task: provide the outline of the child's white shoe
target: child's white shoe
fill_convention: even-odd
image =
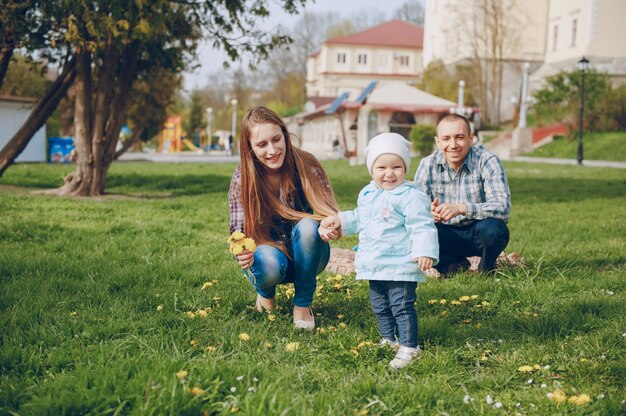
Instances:
[[[389,364],[392,368],[399,369],[403,368],[407,366],[412,362],[418,359],[421,353],[421,349],[419,347],[415,348],[404,346],[400,346],[393,360],[391,360]]]
[[[399,347],[399,343],[387,338],[382,338],[379,343],[379,346],[382,347],[389,347],[393,349],[393,350],[397,350]]]

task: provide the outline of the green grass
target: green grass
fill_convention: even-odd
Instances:
[[[625,414],[626,330],[624,279],[626,272],[626,170],[516,163],[506,163],[512,191],[513,205],[509,251],[523,252],[528,268],[502,268],[494,278],[467,274],[443,281],[429,280],[417,289],[420,338],[425,351],[422,359],[404,371],[392,371],[387,364],[394,353],[359,343],[378,340],[377,325],[369,307],[366,285],[348,276],[338,280],[327,271],[319,276],[321,291],[312,305],[323,333],[301,333],[291,327],[291,301],[281,286],[275,320],[251,310],[256,295],[224,248],[228,232],[228,187],[233,164],[177,164],[115,163],[110,172],[107,197],[93,199],[55,198],[31,192],[37,189],[59,186],[71,166],[22,164],[11,167],[0,182],[0,414],[92,414],[173,415],[230,414],[234,409],[245,415],[328,415],[499,414],[547,415],[552,414]],[[368,178],[365,168],[338,161],[325,163],[343,209],[354,208],[356,195]],[[587,406],[555,405],[545,394],[560,388],[569,396],[583,392],[593,399]],[[185,312],[211,307],[207,317],[190,319]],[[456,306],[449,302],[464,295],[478,295],[479,299]],[[542,368],[529,375],[518,371],[519,366],[538,364]],[[352,247],[353,237],[333,244],[340,247]],[[499,410],[486,402],[487,395],[503,405]],[[190,375],[181,382],[175,374],[184,368]],[[199,386],[205,392],[194,396],[185,390]],[[286,345],[298,341],[299,349],[288,353]],[[251,336],[248,342],[239,339],[241,332]]]
[[[622,161],[626,161],[626,132],[614,132],[598,133],[590,132],[584,134],[583,141],[584,159],[591,160]],[[533,151],[525,156],[576,159],[577,155],[577,137],[573,140],[561,137]]]

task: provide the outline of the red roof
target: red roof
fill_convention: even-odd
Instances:
[[[369,29],[358,33],[346,36],[332,38],[325,41],[326,44],[364,45],[371,46],[388,46],[414,48],[423,48],[423,28],[396,18],[396,20],[392,20]]]

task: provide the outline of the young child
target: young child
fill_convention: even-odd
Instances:
[[[373,180],[359,192],[356,210],[339,212],[336,216],[329,216],[322,221],[319,232],[322,239],[328,242],[329,234],[341,225],[341,235],[359,234],[359,244],[355,259],[355,268],[358,280],[369,280],[371,307],[377,318],[382,338],[379,344],[398,348],[395,357],[389,364],[394,368],[403,368],[419,357],[417,314],[415,308],[417,282],[425,281],[424,272],[438,262],[439,250],[437,231],[430,210],[430,200],[413,182],[404,181],[410,166],[409,142],[397,133],[382,133],[373,138],[366,149],[366,164]]]

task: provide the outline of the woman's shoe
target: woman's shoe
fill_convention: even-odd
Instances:
[[[272,300],[273,299],[268,299],[264,298],[260,295],[257,295],[255,306],[255,309],[259,312],[268,312],[272,310],[274,306]],[[263,299],[268,300],[270,301],[271,305],[269,308],[263,305],[262,302]]]
[[[391,360],[389,364],[392,368],[399,369],[406,367],[414,361],[418,359],[421,353],[420,347],[414,348],[404,346],[400,346],[393,360]]]
[[[293,322],[296,328],[301,329],[303,329],[311,331],[315,329],[315,320],[311,308],[309,308],[310,316],[311,314],[312,319],[311,321],[307,321],[299,319],[294,318]]]

